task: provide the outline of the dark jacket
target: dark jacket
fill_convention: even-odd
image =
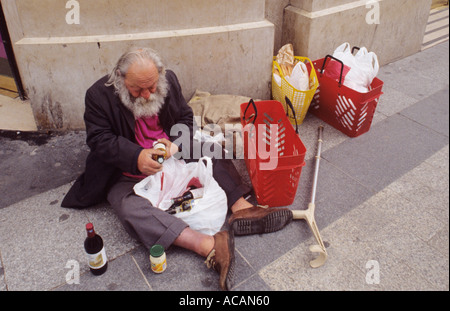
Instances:
[[[92,85],[86,92],[84,120],[86,125],[87,143],[90,149],[86,162],[85,172],[79,176],[63,200],[61,207],[87,207],[101,202],[105,199],[109,189],[123,172],[127,172],[136,175],[140,174],[136,164],[139,154],[143,148],[136,143],[135,136],[135,122],[133,114],[121,102],[119,97],[115,92],[114,86],[104,86],[109,76],[105,76]],[[172,142],[186,134],[176,130],[174,135],[170,135],[172,127],[179,124],[183,124],[189,128],[189,134],[192,138],[193,126],[193,115],[192,110],[187,104],[182,94],[180,85],[176,76],[172,71],[166,70],[166,76],[169,86],[168,94],[159,114],[160,123]]]

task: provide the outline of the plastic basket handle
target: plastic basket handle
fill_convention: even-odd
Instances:
[[[293,114],[296,126],[296,133],[299,134],[298,127],[298,125],[296,117],[294,108],[292,102],[290,100],[286,95],[285,98],[286,103],[290,108]],[[288,111],[286,112],[286,116],[289,116]]]
[[[250,100],[244,112],[243,119],[247,124],[249,123],[248,120],[250,120],[253,116],[253,120],[251,122],[254,124],[256,120],[257,116],[257,108],[253,100],[254,99],[250,99]],[[255,112],[247,118],[246,119],[246,114],[248,109],[250,105],[251,103],[253,107]]]
[[[355,50],[360,50],[360,47],[354,46],[352,49],[352,54],[354,54]]]
[[[344,65],[342,61],[336,58],[331,55],[326,55],[325,59],[322,65],[321,72],[322,75],[328,58],[330,58],[340,63],[341,65],[340,75],[339,82],[339,86],[343,85],[342,84],[342,80]]]

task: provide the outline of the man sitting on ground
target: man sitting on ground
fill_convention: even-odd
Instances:
[[[153,142],[159,140],[166,145],[168,157],[181,153],[181,157],[187,162],[195,160],[188,151],[193,149],[173,144],[180,136],[171,135],[171,129],[179,124],[189,128],[192,145],[193,113],[183,97],[177,77],[172,71],[166,69],[157,53],[147,48],[138,48],[125,53],[121,56],[111,74],[100,79],[89,88],[86,94],[84,119],[86,124],[87,144],[90,148],[85,171],[76,181],[62,202],[62,207],[87,207],[98,203],[106,198],[109,202],[128,233],[149,248],[155,244],[161,244],[166,250],[171,244],[193,251],[207,259],[207,264],[218,271],[220,287],[225,290],[230,289],[232,285],[234,258],[234,237],[227,231],[222,231],[212,236],[206,235],[193,230],[182,220],[155,207],[146,199],[136,195],[133,189],[134,185],[146,177],[162,170],[163,165],[152,159],[152,155],[163,153],[152,148]],[[250,190],[242,181],[231,160],[221,159],[213,159],[213,176],[226,193],[229,208],[232,213],[228,223],[236,235],[256,234],[276,231],[282,228],[292,220],[292,212],[286,208],[271,208],[265,209],[254,206],[243,198]]]

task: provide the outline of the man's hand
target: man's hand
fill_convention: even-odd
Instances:
[[[162,139],[158,139],[158,143],[159,142],[163,143],[166,147],[166,159],[171,157],[173,155],[179,151],[179,147],[175,144],[170,141],[170,140],[163,138]]]
[[[164,155],[164,151],[158,150],[152,148],[150,149],[143,149],[138,157],[137,165],[140,172],[146,175],[152,175],[162,170],[163,165],[152,159],[152,155]],[[170,141],[164,138],[157,140],[162,143],[166,146],[166,150],[165,159],[170,157],[179,151],[178,146]]]
[[[138,157],[137,165],[140,172],[146,175],[153,175],[158,172],[162,170],[163,166],[159,163],[151,158],[153,154],[160,155],[164,155],[164,152],[160,150],[150,149],[143,149],[140,153]]]

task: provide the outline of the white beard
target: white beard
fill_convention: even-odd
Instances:
[[[135,98],[131,95],[126,87],[123,79],[115,85],[117,85],[116,91],[125,107],[127,107],[133,114],[136,120],[141,118],[148,117],[152,117],[158,114],[165,101],[166,96],[168,91],[168,85],[167,80],[164,73],[160,74],[157,89],[155,93],[151,94],[148,100],[142,97]]]

